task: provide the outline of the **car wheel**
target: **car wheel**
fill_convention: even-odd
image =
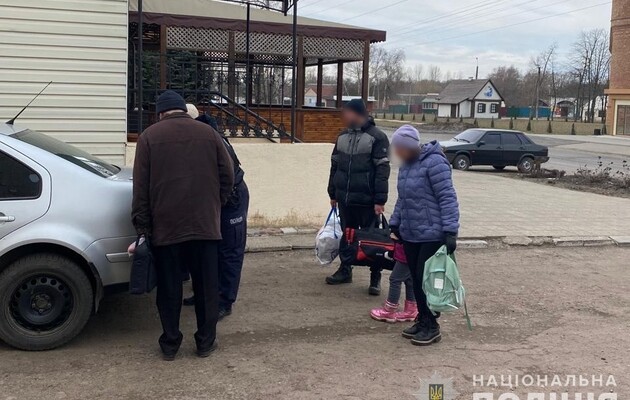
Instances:
[[[82,269],[72,260],[56,254],[36,254],[21,258],[13,263],[0,274],[0,339],[9,345],[19,349],[32,351],[47,350],[61,346],[77,336],[84,327],[91,315],[93,304],[93,291],[91,283]]]
[[[455,158],[453,162],[453,166],[455,169],[464,171],[469,169],[470,165],[470,159],[465,155],[460,155]]]
[[[530,157],[523,157],[519,163],[517,167],[520,173],[529,173],[533,170],[534,166],[534,160]]]
[[[505,169],[506,167],[504,166],[500,166],[496,165],[492,167],[496,170],[499,170],[500,171]]]

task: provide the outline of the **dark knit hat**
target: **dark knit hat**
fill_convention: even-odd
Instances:
[[[167,90],[158,97],[156,104],[156,111],[158,114],[169,111],[174,110],[179,110],[187,112],[187,106],[185,100],[177,93],[171,90]]]
[[[368,116],[368,112],[367,107],[365,103],[362,99],[353,99],[344,105],[344,109],[350,110],[362,116]]]

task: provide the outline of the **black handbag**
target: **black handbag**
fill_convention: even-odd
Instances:
[[[157,278],[149,239],[147,238],[141,242],[141,236],[137,236],[136,243],[130,275],[129,289],[129,293],[136,295],[150,293],[157,285]]]
[[[391,239],[389,226],[385,217],[382,215],[375,220],[374,226],[366,228],[354,229],[356,228],[346,228],[345,233],[345,238],[347,245],[340,255],[342,262],[347,265],[375,267],[381,269],[392,270],[396,262],[386,254],[394,251],[394,241]]]

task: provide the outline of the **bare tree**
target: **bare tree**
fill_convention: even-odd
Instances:
[[[553,65],[557,47],[557,43],[554,43],[548,48],[536,56],[532,58],[530,62],[537,77],[534,93],[534,101],[531,103],[534,111],[534,116],[537,120],[539,116],[539,102],[542,96],[548,94],[543,92],[544,85],[551,74],[552,65]]]
[[[435,65],[430,65],[428,74],[429,76],[429,80],[432,81],[437,82],[441,82],[442,80],[442,73],[440,67]]]
[[[509,106],[522,106],[529,103],[529,96],[524,96],[523,89],[523,78],[521,72],[514,66],[502,66],[494,69],[489,77],[495,85]]]
[[[577,109],[575,115],[576,120],[579,118],[588,122],[593,122],[595,117],[595,110],[597,98],[602,95],[608,81],[610,64],[609,41],[608,33],[602,29],[593,29],[593,30],[582,32],[579,39],[574,45],[574,52],[571,59],[572,67],[572,71],[578,82],[576,101]],[[586,107],[586,116],[582,115]]]

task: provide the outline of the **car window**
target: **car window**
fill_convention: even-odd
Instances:
[[[519,146],[522,144],[516,134],[512,133],[504,133],[502,137],[503,145],[514,145]]]
[[[34,171],[19,161],[0,151],[0,200],[33,199],[39,197],[42,188],[41,177]]]
[[[484,136],[483,141],[484,141],[486,145],[501,145],[501,135],[497,133],[489,133]]]
[[[520,140],[523,144],[533,144],[533,143],[526,135],[522,134],[519,134],[517,135]]]
[[[97,175],[104,177],[108,177],[113,176],[120,172],[120,168],[104,161],[82,150],[46,135],[29,130],[25,130],[17,133],[11,136],[14,138],[32,145],[55,155]]]
[[[454,140],[456,141],[460,141],[470,143],[474,143],[478,141],[483,135],[484,131],[476,129],[469,129],[455,136]]]

